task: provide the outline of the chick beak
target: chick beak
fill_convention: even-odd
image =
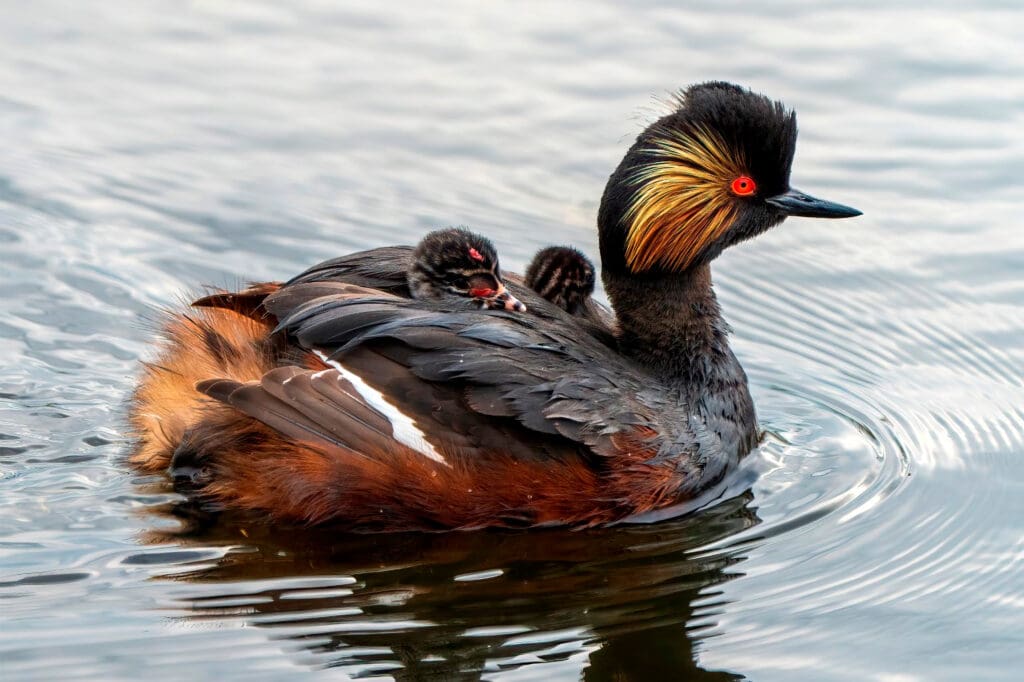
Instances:
[[[855,208],[813,197],[793,188],[784,193],[765,199],[766,203],[782,210],[786,215],[793,216],[829,218],[842,218],[858,216],[863,213]]]
[[[508,311],[517,312],[526,312],[526,306],[520,301],[509,293],[504,284],[499,282],[497,291],[492,297],[488,299],[489,307],[494,308],[502,308]]]

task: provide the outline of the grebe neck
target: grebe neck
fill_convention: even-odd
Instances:
[[[712,285],[709,265],[704,263],[682,272],[665,272],[646,274],[605,272],[604,279],[607,293],[616,312],[621,331],[620,350],[666,382],[699,390],[708,385],[716,369],[735,362],[728,343],[728,326],[723,319]]]

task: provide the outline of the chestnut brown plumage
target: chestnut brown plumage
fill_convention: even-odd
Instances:
[[[157,364],[177,371],[172,382],[158,372],[145,375],[132,414],[143,445],[163,428],[169,435],[135,461],[151,469],[168,460],[179,489],[212,508],[248,509],[280,522],[327,523],[371,531],[608,523],[686,503],[722,482],[730,469],[758,442],[758,428],[745,374],[729,347],[726,326],[712,289],[709,263],[724,249],[795,215],[839,218],[858,214],[854,209],[815,199],[788,187],[796,130],[794,116],[781,105],[733,85],[709,82],[683,92],[676,110],[643,131],[608,181],[598,216],[603,281],[619,322],[612,340],[509,278],[509,287],[531,313],[472,309],[411,297],[408,279],[412,248],[386,247],[327,261],[277,288],[202,301],[215,309],[192,329],[177,317],[170,324],[170,344]],[[227,344],[204,339],[207,327],[227,339]]]

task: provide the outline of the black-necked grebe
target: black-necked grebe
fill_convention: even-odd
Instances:
[[[791,215],[842,219],[858,211],[810,197],[788,186],[796,138],[795,116],[777,102],[727,83],[706,83],[683,91],[676,110],[643,131],[608,181],[598,215],[603,280],[618,321],[612,346],[524,287],[509,286],[531,311],[523,315],[501,310],[453,310],[433,301],[408,298],[409,249],[387,247],[328,261],[281,286],[269,285],[211,301],[192,315],[174,316],[166,329],[171,343],[141,381],[131,416],[141,442],[132,460],[146,470],[170,469],[183,491],[212,508],[249,510],[279,522],[324,523],[371,531],[603,524],[676,505],[715,485],[758,441],[758,429],[745,373],[731,350],[711,283],[710,262],[727,247],[763,232]]]

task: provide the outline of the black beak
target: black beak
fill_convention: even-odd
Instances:
[[[842,218],[858,216],[863,213],[857,209],[810,196],[798,190],[790,188],[786,193],[765,199],[767,203],[780,209],[786,214],[790,216],[832,218]]]

